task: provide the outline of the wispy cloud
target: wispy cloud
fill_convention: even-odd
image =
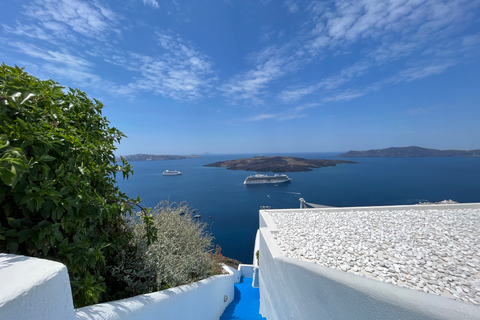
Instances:
[[[37,59],[38,63],[29,62],[29,68],[37,74],[41,78],[53,78],[61,80],[71,86],[75,85],[84,88],[101,88],[108,92],[113,84],[107,80],[103,79],[94,72],[95,65],[91,62],[81,57],[64,50],[60,51],[46,49],[28,43],[18,42],[12,42],[8,44],[16,51],[32,58]]]
[[[337,0],[326,2],[313,1],[307,6],[312,19],[306,22],[303,37],[303,44],[295,52],[307,52],[299,61],[305,67],[312,62],[324,60],[328,57],[348,56],[355,52],[357,59],[352,65],[341,70],[336,74],[321,77],[317,82],[293,85],[282,90],[277,97],[285,103],[292,103],[311,96],[326,102],[344,101],[359,97],[388,83],[397,83],[403,81],[412,81],[443,73],[452,66],[461,62],[461,53],[472,52],[477,46],[479,39],[478,34],[457,39],[457,32],[463,29],[466,22],[476,19],[473,13],[480,6],[480,0],[462,0],[441,2],[434,0],[421,0],[417,1],[405,0]],[[371,84],[362,82],[359,88],[357,82],[363,76],[381,68],[383,73],[375,73],[376,78],[370,78]],[[388,66],[394,63],[396,70],[402,70],[393,74],[388,74]]]
[[[30,37],[40,41],[38,46],[21,42],[9,43],[10,47],[31,57],[39,59],[52,67],[52,73],[86,85],[91,85],[101,77],[95,75],[94,62],[100,59],[130,72],[134,76],[124,84],[111,82],[108,90],[123,94],[134,95],[141,91],[152,92],[177,100],[193,101],[205,95],[215,78],[211,63],[206,55],[197,50],[193,44],[173,33],[156,31],[151,45],[161,49],[159,54],[153,54],[123,51],[112,45],[112,36],[119,33],[122,17],[97,0],[88,1],[74,0],[36,0],[24,5],[26,22],[22,24],[18,23],[19,28],[9,28],[7,32],[23,35],[28,33]],[[68,47],[77,48],[85,48],[83,56],[68,51]],[[158,8],[158,2],[154,0],[145,0],[143,4]],[[64,50],[50,50],[45,48],[51,47],[53,42]],[[62,67],[72,72],[62,72]],[[65,43],[73,45],[65,47]]]
[[[266,113],[266,112],[251,116],[245,119],[245,121],[252,122],[263,121],[267,120],[284,121],[295,119],[303,118],[308,116],[306,110],[318,107],[321,103],[305,103],[292,108],[289,108],[283,111],[274,113]]]
[[[19,51],[23,53],[32,57],[41,59],[45,61],[61,64],[67,66],[71,68],[81,68],[85,67],[92,66],[92,63],[82,58],[73,55],[65,51],[61,52],[60,51],[46,50],[34,45],[26,43],[18,42],[14,42],[9,45]]]
[[[413,116],[419,116],[427,114],[430,110],[432,108],[415,108],[413,109],[407,109],[406,112],[408,115]]]
[[[123,86],[117,88],[118,92],[126,94],[139,90],[150,91],[177,100],[191,101],[196,100],[202,97],[210,87],[215,78],[211,63],[206,56],[194,48],[193,44],[183,40],[180,36],[165,32],[156,32],[156,38],[158,43],[164,50],[163,54],[156,56],[152,56],[135,53],[130,53],[128,60],[128,68],[132,71],[139,72],[140,76],[135,81]]]
[[[260,96],[265,88],[273,81],[279,78],[285,74],[285,72],[282,68],[282,61],[275,58],[272,58],[257,66],[253,69],[248,71],[234,78],[221,88],[225,96],[235,99],[240,99],[251,100],[255,102],[260,102],[261,100]]]
[[[53,42],[57,39],[46,29],[42,27],[36,25],[30,24],[21,24],[17,22],[17,24],[14,28],[6,25],[2,25],[6,32],[25,37],[42,40]]]
[[[346,90],[335,93],[332,94],[322,99],[323,104],[324,103],[328,103],[344,101],[348,101],[365,95],[369,93],[370,92],[378,90],[381,87],[377,84],[375,84],[370,86],[362,88],[352,89],[346,89]]]
[[[101,4],[97,1],[90,2],[78,0],[35,0],[23,5],[25,15],[29,19],[21,22],[17,22],[16,28],[5,28],[9,32],[43,40],[58,41],[58,38],[71,40],[78,35],[88,38],[99,39],[105,39],[111,35],[119,32],[118,26],[119,26],[120,17],[107,7]]]
[[[260,114],[258,115],[257,115],[247,118],[246,121],[259,121],[264,120],[273,119],[277,117],[277,114]]]
[[[361,61],[353,65],[340,71],[337,75],[327,77],[316,83],[311,85],[302,86],[298,86],[293,88],[287,89],[282,91],[279,95],[280,100],[287,102],[293,102],[297,101],[301,99],[305,96],[313,94],[318,94],[321,90],[322,92],[334,90],[340,87],[348,82],[352,79],[360,76],[367,72],[371,65],[365,61]]]
[[[438,63],[424,64],[418,66],[405,69],[399,72],[398,75],[392,77],[386,80],[386,82],[390,82],[397,83],[403,81],[408,82],[424,78],[433,75],[437,75],[442,73],[447,69],[455,64],[453,61],[446,61]]]
[[[286,0],[285,3],[285,5],[288,9],[290,13],[294,13],[298,11],[299,9],[299,5],[297,1],[293,0]]]
[[[306,113],[300,113],[293,109],[292,110],[288,110],[283,112],[275,113],[265,113],[256,115],[245,119],[245,121],[252,122],[262,121],[267,120],[284,121],[306,117]]]
[[[143,0],[143,1],[145,5],[153,7],[153,8],[158,9],[159,7],[159,5],[157,1],[155,0]]]
[[[266,89],[275,81],[298,68],[298,61],[294,56],[290,55],[291,51],[291,47],[288,43],[282,47],[270,46],[254,54],[249,57],[254,67],[231,78],[226,84],[218,89],[227,97],[234,100],[249,100],[255,103],[262,103],[264,94],[266,93]]]
[[[279,93],[279,99],[285,102],[292,102],[297,101],[308,95],[315,93],[319,89],[319,85],[309,85],[311,86],[307,86],[295,88],[286,89]]]

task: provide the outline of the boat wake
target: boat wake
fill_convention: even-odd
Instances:
[[[281,191],[276,191],[279,193],[285,193],[297,195],[301,195],[301,193],[299,192],[295,192]]]

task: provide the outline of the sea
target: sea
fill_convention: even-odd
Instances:
[[[222,255],[247,263],[252,263],[255,236],[259,223],[259,210],[261,206],[268,206],[274,209],[300,208],[299,198],[304,198],[306,202],[336,207],[371,206],[415,204],[426,201],[435,202],[449,199],[462,203],[480,202],[480,157],[439,157],[373,158],[369,157],[349,158],[336,157],[340,153],[291,153],[274,155],[293,156],[310,159],[331,159],[356,161],[356,164],[341,164],[334,167],[325,167],[306,172],[286,173],[293,181],[276,185],[243,185],[245,178],[256,173],[217,167],[205,167],[204,165],[220,161],[258,156],[258,154],[248,154],[204,155],[200,158],[193,158],[178,160],[148,161],[138,161],[132,162],[134,173],[128,180],[122,180],[119,174],[117,180],[120,189],[132,198],[141,197],[143,206],[153,207],[162,200],[167,200],[171,203],[179,203],[185,201],[201,216],[200,220],[206,223],[206,231],[214,236],[215,245],[220,245]],[[162,176],[164,170],[177,170],[183,173],[178,176]]]

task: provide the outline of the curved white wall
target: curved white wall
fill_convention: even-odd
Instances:
[[[156,319],[168,320],[211,319],[219,319],[224,310],[233,299],[234,293],[234,283],[237,277],[228,267],[225,267],[229,274],[214,276],[204,280],[187,285],[121,300],[84,307],[76,310],[76,319],[87,320],[99,319],[106,320],[128,320],[139,319],[143,320]]]
[[[315,264],[285,257],[273,238],[272,233],[276,233],[276,227],[268,213],[260,210],[260,278],[259,282],[260,292],[260,313],[269,320],[292,319],[363,319],[367,320],[378,319],[387,320],[410,319],[429,319],[444,320],[449,319],[480,320],[480,307],[443,297],[395,286]]]
[[[234,299],[234,283],[239,281],[241,276],[252,275],[252,265],[240,265],[239,271],[223,266],[227,274],[219,275],[187,285],[121,300],[74,309],[67,269],[63,264],[47,260],[8,254],[0,254],[0,319],[11,320],[53,320],[96,319],[100,320],[159,319],[185,320],[192,319],[219,319],[225,308]]]
[[[71,320],[75,319],[69,279],[67,269],[63,264],[47,260],[8,254],[0,254],[0,319],[23,320],[28,320],[32,319],[39,320],[52,320],[56,319],[67,320]]]

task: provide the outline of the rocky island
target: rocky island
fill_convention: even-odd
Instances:
[[[185,156],[177,155],[161,155],[139,154],[135,154],[133,155],[129,155],[123,156],[124,159],[128,161],[147,161],[168,160],[176,160],[192,158],[201,158],[201,156],[195,155],[189,155]],[[120,157],[116,157],[116,161],[120,161]]]
[[[480,149],[472,150],[442,150],[425,148],[414,146],[408,147],[393,147],[382,149],[375,149],[364,151],[349,151],[343,154],[338,155],[338,157],[465,157],[480,156]]]
[[[331,167],[338,164],[357,163],[353,161],[336,160],[314,159],[305,159],[296,157],[284,156],[258,156],[251,158],[245,158],[234,160],[230,160],[212,163],[203,166],[212,167],[225,167],[229,170],[240,170],[262,172],[295,172],[310,171],[314,168]]]

